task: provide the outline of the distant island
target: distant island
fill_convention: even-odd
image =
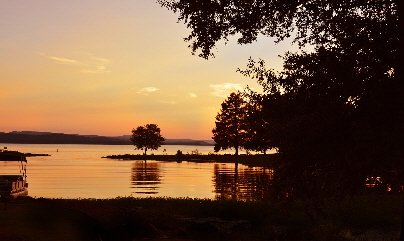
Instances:
[[[0,132],[0,143],[34,144],[93,144],[116,145],[132,145],[132,142],[130,140],[130,135],[127,135],[112,137],[93,135],[66,134],[62,133],[41,132],[31,131],[13,131],[8,133]],[[203,140],[181,139],[167,139],[162,145],[186,145],[209,146],[213,146],[214,142],[211,140]]]

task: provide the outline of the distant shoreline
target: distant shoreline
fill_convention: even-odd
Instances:
[[[0,132],[0,143],[27,144],[85,144],[108,145],[132,145],[132,142],[130,140],[130,135],[111,137],[92,135],[87,135],[67,134],[61,133],[39,132],[34,132],[28,131],[18,132],[14,131],[9,133]],[[212,146],[214,145],[213,141],[209,140],[176,139],[167,139],[162,145],[183,145],[206,146]]]

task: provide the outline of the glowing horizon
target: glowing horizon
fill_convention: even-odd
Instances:
[[[23,131],[33,131],[89,135],[112,136],[129,135],[132,129],[142,125],[153,123],[160,127],[165,138],[172,139],[193,139],[204,140],[211,139],[216,114],[220,109],[220,105],[230,93],[249,86],[256,89],[260,88],[255,82],[236,72],[237,68],[245,68],[249,57],[265,59],[269,67],[279,70],[283,61],[277,56],[288,50],[292,51],[297,48],[286,42],[276,45],[268,38],[261,38],[255,44],[240,46],[232,38],[228,44],[218,43],[215,59],[206,60],[192,55],[183,39],[189,32],[184,24],[178,23],[176,15],[152,1],[143,0],[111,2],[106,0],[98,1],[91,0],[83,1],[75,0],[64,2],[44,0],[27,2],[11,1],[3,2],[0,11],[2,38],[0,42],[0,49],[2,57],[0,61],[0,82],[2,87],[0,115],[3,117],[0,132]]]

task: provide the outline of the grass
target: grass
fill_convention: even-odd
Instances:
[[[0,209],[0,240],[11,240],[34,241],[38,240],[45,241],[58,240],[62,241],[79,240],[77,241],[86,240],[99,240],[97,237],[97,223],[91,218],[79,211],[34,204],[18,203],[9,203],[7,209],[8,210]]]
[[[348,199],[337,201],[332,201],[328,206],[326,211],[330,218],[331,219],[336,221],[340,227],[358,229],[373,229],[378,228],[383,229],[394,228],[398,228],[401,222],[402,204],[401,196],[393,195],[388,195],[384,196],[360,196],[353,199]]]
[[[28,199],[10,203],[7,210],[0,210],[0,240],[99,240],[99,236],[104,240],[138,240],[147,238],[151,240],[212,240],[344,240],[398,240],[398,232],[400,224],[402,197],[398,195],[375,196],[371,195],[363,195],[358,197],[339,200],[324,200],[320,207],[315,207],[314,202],[310,201],[289,200],[284,202],[273,202],[259,201],[249,202],[230,200],[219,200],[180,198],[142,198],[124,197],[112,199],[84,199],[80,200],[52,199]],[[377,231],[380,235],[372,235]]]

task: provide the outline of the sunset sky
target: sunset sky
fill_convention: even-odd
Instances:
[[[183,23],[177,23],[177,15],[162,7],[153,0],[71,0],[67,1],[43,0],[0,0],[0,81],[1,87],[0,104],[0,132],[21,131],[42,131],[75,134],[117,136],[131,134],[132,128],[150,123],[158,124],[164,137],[172,139],[211,139],[216,114],[220,109],[220,105],[231,92],[243,89],[248,85],[257,90],[261,89],[254,81],[236,72],[237,68],[245,68],[249,57],[264,59],[269,67],[280,70],[283,62],[278,56],[288,50],[293,51],[298,48],[290,45],[290,41],[275,45],[272,39],[263,37],[251,45],[237,45],[235,37],[226,45],[221,41],[215,50],[216,58],[207,60],[192,55],[187,43],[182,40],[189,35],[189,31]]]

